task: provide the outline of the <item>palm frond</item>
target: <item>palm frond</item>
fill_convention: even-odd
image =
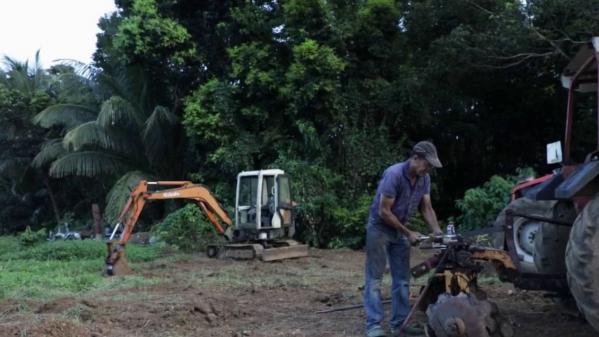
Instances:
[[[4,55],[3,58],[3,63],[9,71],[22,68],[23,67],[23,63],[17,60],[16,59],[6,55]]]
[[[0,175],[6,177],[13,179],[17,179],[22,176],[29,164],[31,160],[30,158],[22,157],[11,157],[4,159],[0,160]]]
[[[81,87],[85,87],[90,88],[91,91],[96,84],[93,80],[89,78],[76,73],[77,72],[66,72],[59,74],[56,78],[57,82],[61,84],[62,87],[71,88]]]
[[[9,81],[11,87],[19,91],[29,97],[32,97],[38,90],[43,90],[47,83],[47,75],[40,62],[39,49],[36,53],[33,66],[30,66],[29,61],[21,62],[5,55],[3,60],[5,65],[8,70]]]
[[[110,71],[99,74],[97,81],[111,92],[113,96],[117,96],[121,97],[131,104],[140,120],[145,120],[149,111],[148,106],[149,106],[147,85],[148,81],[146,74],[146,69],[136,65],[130,65],[124,66],[119,64],[115,65],[113,64]]]
[[[103,73],[98,74],[97,78],[100,83],[104,86],[108,88],[115,96],[122,97],[128,97],[129,93],[125,87],[125,86],[120,83],[127,81],[123,79],[124,72],[120,71],[116,71],[118,78],[114,77],[107,74]]]
[[[153,163],[160,160],[164,160],[164,154],[171,150],[174,138],[173,130],[179,123],[179,118],[173,113],[167,109],[161,106],[157,106],[154,110],[150,117],[146,120],[144,129],[142,135],[142,140],[144,144],[147,158]]]
[[[105,174],[114,174],[125,171],[129,166],[120,157],[103,152],[95,151],[83,151],[79,152],[69,153],[61,157],[52,163],[49,172],[50,176],[59,178],[71,175],[92,177]]]
[[[56,104],[43,110],[33,118],[33,123],[45,128],[62,125],[68,129],[70,129],[78,125],[95,119],[97,112],[85,106],[72,104]]]
[[[89,79],[93,79],[97,77],[101,73],[100,69],[95,67],[91,64],[87,64],[73,59],[59,59],[55,61],[57,61],[61,64],[72,67],[75,71],[76,74],[82,77]]]
[[[9,82],[12,88],[17,90],[22,93],[30,97],[33,95],[33,89],[29,79],[29,67],[27,61],[23,63],[9,57],[5,56],[5,64],[9,70],[8,73],[9,78]]]
[[[53,161],[60,157],[62,155],[66,153],[66,151],[62,144],[62,139],[52,139],[46,142],[42,147],[40,151],[34,158],[32,164],[35,167],[40,168]]]
[[[102,107],[97,119],[100,125],[105,128],[117,127],[126,128],[138,128],[143,124],[143,120],[139,118],[135,110],[129,102],[118,96],[114,96],[102,103]]]
[[[104,219],[110,223],[114,223],[126,202],[133,188],[138,184],[140,180],[151,180],[151,175],[141,171],[130,171],[125,174],[113,185],[106,198],[106,206],[104,210]]]
[[[100,82],[100,78],[107,76],[102,69],[94,67],[93,64],[87,64],[76,60],[68,59],[59,59],[58,62],[63,65],[70,67],[74,69],[74,74],[82,78],[88,88],[90,88],[97,101],[101,102],[102,101],[110,96],[102,86]]]
[[[127,151],[131,152],[131,148],[137,147],[133,143],[130,137],[116,129],[108,129],[104,128],[96,121],[91,121],[79,125],[71,130],[64,136],[62,144],[63,144],[64,148],[71,152],[80,151],[88,145],[95,145],[107,150],[123,154],[127,154]]]
[[[35,54],[34,64],[31,70],[32,84],[32,90],[37,90],[41,88],[46,80],[46,76],[45,71],[41,62],[40,49],[38,49]]]

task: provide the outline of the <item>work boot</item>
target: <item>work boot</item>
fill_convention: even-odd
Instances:
[[[375,326],[367,331],[366,336],[367,337],[385,337],[386,335],[384,330],[379,326]]]
[[[416,324],[410,324],[404,328],[400,335],[399,328],[391,328],[391,336],[394,337],[415,336],[424,336],[424,330],[420,325]]]

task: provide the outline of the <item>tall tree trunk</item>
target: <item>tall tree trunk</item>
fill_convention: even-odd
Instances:
[[[92,215],[94,223],[94,237],[99,240],[102,236],[102,218],[99,206],[97,203],[93,203],[92,206]]]
[[[48,177],[44,173],[43,178],[43,182],[46,187],[48,191],[49,196],[57,225],[61,224],[60,223],[60,215],[55,198],[53,191],[50,185]]]

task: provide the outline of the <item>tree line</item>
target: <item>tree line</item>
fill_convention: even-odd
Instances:
[[[441,219],[460,215],[455,203],[467,189],[480,185],[495,174],[508,175],[527,165],[544,172],[545,144],[561,138],[565,117],[565,91],[560,87],[559,74],[578,47],[599,31],[599,0],[536,1],[496,0],[331,0],[231,0],[198,2],[190,0],[115,0],[118,11],[100,20],[94,62],[90,66],[69,61],[45,70],[35,59],[32,64],[5,57],[5,69],[0,74],[0,231],[11,233],[31,227],[53,226],[67,217],[88,218],[90,203],[101,203],[107,221],[113,220],[129,190],[141,178],[167,180],[191,179],[209,186],[228,208],[234,200],[235,175],[242,170],[277,167],[291,174],[295,198],[299,203],[297,218],[304,239],[317,246],[361,244],[366,215],[383,168],[407,157],[412,144],[423,139],[433,140],[445,165],[433,175],[433,202]],[[579,148],[595,143],[590,104],[577,117]],[[150,211],[148,224],[168,212],[169,206]]]

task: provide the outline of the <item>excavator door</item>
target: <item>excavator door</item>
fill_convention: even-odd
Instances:
[[[276,169],[242,172],[238,175],[235,217],[235,229],[234,238],[238,241],[272,240],[292,237],[294,233],[292,211],[293,205],[291,198],[289,178],[282,170]]]

